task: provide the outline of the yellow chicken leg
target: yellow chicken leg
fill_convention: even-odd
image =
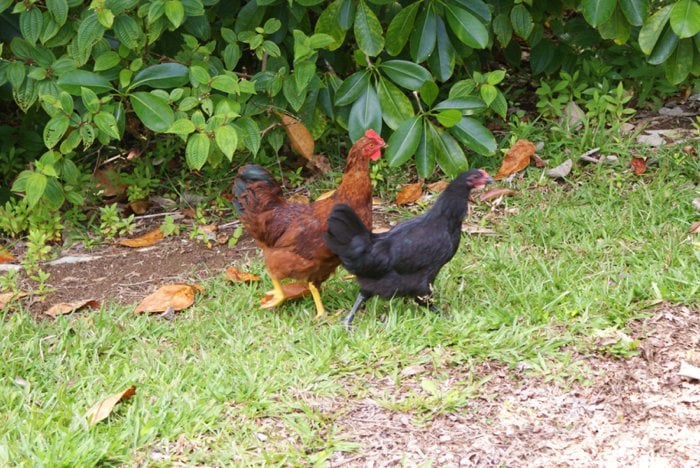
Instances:
[[[270,309],[275,307],[283,303],[286,299],[281,283],[275,278],[271,278],[274,287],[271,291],[266,292],[261,307],[263,309]],[[265,300],[268,296],[272,296],[269,300]]]
[[[311,293],[316,307],[317,313],[315,318],[318,319],[326,316],[326,312],[321,299],[320,292],[314,284],[310,282],[309,285],[309,289]]]

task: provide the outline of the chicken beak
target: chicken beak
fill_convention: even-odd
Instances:
[[[492,178],[494,177],[488,176],[484,179],[484,184],[489,184],[495,182],[495,179]]]

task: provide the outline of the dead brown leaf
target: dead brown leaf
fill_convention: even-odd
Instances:
[[[313,155],[309,161],[306,166],[311,169],[315,169],[323,173],[327,173],[332,171],[331,165],[329,161],[325,156],[319,155]]]
[[[689,233],[693,234],[697,234],[700,233],[700,221],[694,221],[689,229]]]
[[[307,204],[311,201],[308,199],[310,198],[305,195],[296,193],[290,196],[287,199],[288,202],[296,203],[301,204]]]
[[[129,207],[133,213],[137,215],[141,215],[143,214],[147,211],[150,206],[150,202],[146,200],[139,200],[129,203]]]
[[[102,168],[97,170],[93,175],[97,182],[97,186],[101,188],[101,195],[104,197],[111,197],[123,195],[126,191],[127,185],[119,182],[119,177],[117,172],[112,168]]]
[[[497,179],[501,179],[521,170],[528,166],[530,161],[531,156],[535,153],[535,145],[531,142],[524,139],[520,139],[509,149],[502,163],[502,164],[494,178]]]
[[[27,296],[27,294],[23,292],[19,292],[15,293],[10,292],[8,293],[0,293],[0,310],[3,310],[9,303]]]
[[[545,172],[547,176],[556,179],[562,179],[568,176],[572,169],[573,163],[571,159],[567,159],[566,161],[555,167]]]
[[[498,198],[504,196],[514,196],[520,193],[512,189],[502,188],[496,188],[487,191],[481,194],[479,198],[480,201],[487,201]]]
[[[399,206],[416,202],[422,195],[423,182],[422,181],[412,184],[405,185],[398,193],[396,197],[396,204]]]
[[[50,316],[54,318],[60,315],[65,315],[81,309],[86,308],[92,309],[101,307],[99,301],[92,299],[88,300],[83,300],[75,301],[68,303],[58,303],[49,308],[45,313],[45,314]]]
[[[260,277],[254,274],[246,272],[242,272],[234,267],[230,266],[226,268],[225,273],[226,279],[235,283],[244,282],[251,282],[260,281]]]
[[[282,284],[282,289],[284,293],[285,298],[288,300],[304,297],[310,295],[310,290],[307,283],[294,282],[292,283],[288,283]],[[263,305],[271,300],[274,296],[266,294],[260,301],[261,305]]]
[[[436,193],[441,192],[445,190],[449,184],[448,182],[444,181],[441,180],[430,184],[427,187],[428,191]]]
[[[135,313],[152,312],[163,312],[170,307],[177,311],[187,308],[194,303],[195,293],[204,291],[203,287],[198,285],[178,284],[163,285],[162,287],[142,300],[134,310]]]
[[[15,258],[12,254],[7,251],[3,249],[0,249],[0,264],[5,263],[7,263],[11,262],[15,260]]]
[[[323,200],[331,197],[336,193],[336,189],[335,189],[325,192],[319,196],[316,200],[317,201]]]
[[[221,231],[216,234],[216,242],[221,245],[225,244],[229,241],[230,237],[226,232]]]
[[[132,397],[136,393],[136,389],[133,385],[122,391],[114,394],[93,405],[87,412],[85,416],[90,427],[95,425],[109,416],[118,402],[124,401]]]
[[[135,238],[129,239],[124,239],[119,241],[118,245],[134,248],[138,248],[147,247],[153,245],[163,239],[164,235],[160,228],[157,228],[139,236]]]
[[[635,174],[640,175],[646,172],[647,166],[645,159],[636,157],[633,157],[630,162],[632,169]]]
[[[292,149],[305,158],[309,160],[313,159],[315,143],[313,137],[307,128],[298,120],[286,114],[277,112],[278,117],[281,119],[284,128],[291,143]]]
[[[530,160],[530,164],[535,166],[536,167],[541,168],[546,166],[547,162],[538,155],[536,153],[531,156]]]

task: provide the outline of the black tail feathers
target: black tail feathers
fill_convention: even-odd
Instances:
[[[352,254],[350,251],[351,247],[356,247],[353,243],[353,239],[359,238],[369,238],[370,233],[357,215],[351,207],[345,204],[339,204],[334,206],[328,220],[328,228],[325,237],[327,245],[331,251],[342,257],[345,255]]]

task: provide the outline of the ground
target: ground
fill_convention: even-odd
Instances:
[[[594,354],[587,356],[577,355],[572,360],[586,368],[581,372],[586,377],[577,382],[547,381],[524,368],[510,369],[503,364],[486,362],[475,368],[452,367],[446,370],[450,376],[446,382],[487,379],[468,406],[461,411],[423,417],[386,409],[371,398],[329,398],[318,400],[312,395],[301,393],[299,399],[338,422],[348,442],[359,443],[360,451],[335,453],[330,460],[333,466],[361,466],[412,465],[431,460],[435,466],[483,466],[488,465],[529,466],[695,466],[700,457],[700,385],[678,375],[681,360],[700,365],[700,315],[697,309],[679,305],[661,304],[650,311],[649,319],[632,322],[630,339],[639,340],[639,354],[628,359]],[[257,251],[251,239],[244,236],[235,249],[215,244],[210,247],[181,235],[166,239],[155,246],[139,249],[111,246],[89,252],[87,262],[53,265],[46,268],[51,274],[50,285],[56,289],[45,302],[32,304],[32,310],[38,313],[56,302],[89,299],[134,303],[162,283],[198,280],[221,273],[225,266],[244,257],[257,258]],[[413,365],[403,369],[401,385],[421,386],[422,375],[432,375],[435,370],[426,365]],[[261,437],[284,434],[282,421],[271,418],[260,423]],[[371,392],[379,394],[395,383],[390,377],[373,381]],[[63,257],[85,255],[78,246],[63,253]],[[157,450],[148,457],[157,460],[160,455]],[[397,394],[415,394],[407,388]],[[167,459],[179,458],[177,454],[169,453]],[[167,451],[187,449],[171,447]]]

